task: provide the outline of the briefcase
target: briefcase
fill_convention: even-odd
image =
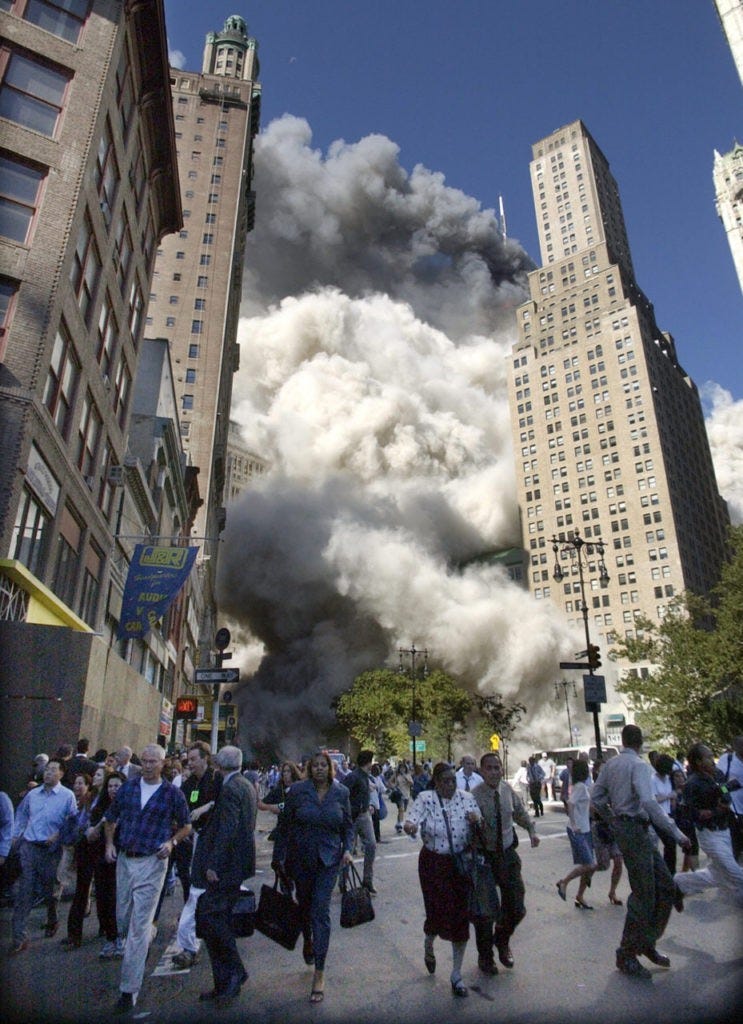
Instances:
[[[255,928],[267,937],[288,950],[294,949],[302,929],[302,924],[300,908],[291,895],[280,891],[278,887],[279,877],[276,873],[274,886],[262,885],[255,921]]]
[[[350,928],[374,920],[375,914],[369,890],[363,886],[361,878],[354,864],[350,865],[342,870],[346,873],[346,887],[342,895],[340,925],[344,928]]]

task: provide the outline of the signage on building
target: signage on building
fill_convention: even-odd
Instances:
[[[60,487],[43,457],[36,446],[32,444],[30,450],[26,472],[26,479],[46,508],[52,515],[56,514],[60,491]]]
[[[173,717],[173,704],[165,698],[163,698],[160,712],[159,733],[162,736],[168,737],[171,733]]]
[[[122,603],[122,609],[117,636],[121,639],[145,637],[154,625],[158,624],[190,574],[199,547],[158,546],[137,544],[129,568]]]

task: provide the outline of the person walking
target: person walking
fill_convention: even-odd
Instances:
[[[216,755],[216,765],[222,776],[222,783],[207,823],[198,834],[191,871],[193,887],[204,890],[200,896],[197,910],[212,968],[213,988],[201,994],[199,1000],[221,1008],[234,1002],[248,976],[238,951],[231,925],[231,913],[240,891],[241,882],[255,874],[255,827],[257,807],[257,795],[255,785],[241,774],[242,752],[238,747],[228,745],[221,748]]]
[[[105,854],[106,850],[104,816],[125,781],[124,775],[106,770],[100,796],[91,810],[90,824],[86,834],[86,840],[90,848],[89,856],[93,863],[93,873],[98,919],[105,941],[98,955],[99,960],[109,960],[123,955],[124,945],[123,939],[118,936],[116,916],[116,864],[106,860]]]
[[[470,880],[457,872],[454,855],[462,852],[470,843],[470,827],[481,819],[482,815],[473,794],[458,788],[454,769],[445,762],[438,762],[433,770],[433,789],[421,792],[409,810],[404,825],[405,833],[414,837],[420,828],[423,843],[419,857],[418,873],[425,907],[424,938],[424,963],[430,974],[436,971],[434,940],[436,935],[452,944],[452,968],[450,978],[452,993],[459,998],[469,995],[461,974],[464,955],[469,937],[469,914]]]
[[[376,854],[376,845],[372,817],[373,808],[370,792],[371,782],[370,778],[373,760],[373,750],[362,750],[358,754],[356,768],[345,776],[342,783],[349,791],[351,812],[356,835],[361,837],[364,852],[363,873],[363,884],[371,894],[376,895],[377,891],[373,882],[373,866]]]
[[[707,856],[708,864],[704,869],[677,873],[674,877],[675,884],[685,896],[700,892],[711,887],[718,887],[730,896],[737,906],[743,907],[743,868],[735,858],[729,824],[731,800],[730,790],[736,791],[741,784],[735,779],[730,779],[725,783],[723,773],[716,768],[712,752],[705,744],[697,743],[688,752],[690,775],[684,787],[684,800],[691,812],[701,848]]]
[[[652,767],[640,757],[643,740],[642,730],[637,725],[625,725],[622,731],[622,748],[619,754],[604,764],[592,789],[591,804],[600,817],[610,819],[626,866],[631,891],[620,945],[616,952],[616,965],[621,972],[637,978],[650,978],[650,973],[637,959],[641,954],[658,966],[670,967],[670,959],[656,950],[656,943],[665,930],[674,902],[679,906],[672,876],[648,834],[650,822],[664,835],[672,836],[684,849],[690,848],[690,841],[661,810],[653,794],[651,784]]]
[[[115,1008],[119,1014],[133,1011],[142,984],[146,960],[152,933],[152,923],[172,851],[191,831],[187,804],[180,790],[161,777],[165,752],[157,743],[144,747],[141,757],[141,775],[129,779],[119,790],[104,816],[105,858],[110,863],[116,863],[117,925],[120,937],[126,936],[120,981],[120,997]]]
[[[57,900],[55,893],[56,874],[62,851],[60,832],[67,818],[77,812],[76,798],[71,790],[62,785],[63,768],[59,761],[50,760],[45,765],[42,785],[28,791],[17,809],[13,827],[13,845],[18,847],[21,869],[21,873],[14,905],[12,921],[13,942],[10,953],[16,955],[28,949],[29,943],[27,920],[35,901],[38,887],[47,906],[46,937],[53,937],[58,929]]]
[[[739,862],[743,848],[743,736],[735,736],[732,741],[732,750],[727,750],[718,760],[717,765],[732,797],[730,829],[734,856]]]
[[[503,777],[502,761],[499,754],[492,752],[483,755],[480,761],[480,773],[485,781],[472,792],[482,817],[482,825],[473,831],[473,844],[476,850],[481,850],[488,862],[496,890],[495,894],[486,892],[484,901],[478,906],[475,921],[475,932],[480,970],[487,974],[497,974],[494,958],[494,946],[498,951],[500,963],[510,969],[514,964],[510,941],[519,923],[526,915],[524,886],[514,822],[527,831],[532,848],[538,847],[540,842],[533,821],[520,797]]]
[[[197,741],[190,746],[187,756],[188,776],[182,784],[181,790],[187,802],[193,831],[189,837],[176,847],[175,856],[176,869],[181,881],[185,900],[178,923],[177,940],[180,950],[173,958],[174,965],[182,969],[189,968],[195,964],[198,955],[199,943],[196,934],[195,916],[197,903],[204,889],[192,885],[191,866],[198,835],[206,827],[216,798],[217,788],[214,771],[211,765],[211,750],[205,741]]]
[[[482,784],[483,780],[480,774],[476,771],[477,763],[475,757],[471,755],[464,755],[461,759],[460,766],[456,773],[457,787],[467,792],[471,792],[477,786]]]
[[[529,791],[534,810],[535,817],[544,816],[544,809],[542,801],[542,788],[544,780],[544,772],[536,756],[532,755],[529,759],[527,770],[527,775],[529,783]]]
[[[315,964],[309,1002],[318,1003],[324,999],[324,972],[330,937],[330,902],[341,864],[352,864],[351,850],[355,835],[349,791],[346,787],[347,775],[342,784],[334,780],[334,765],[329,755],[324,751],[311,756],[307,766],[307,779],[292,784],[278,819],[272,867],[283,879],[294,883],[303,921],[303,956],[307,964]]]
[[[590,910],[594,908],[584,900],[585,891],[597,866],[593,845],[590,820],[590,795],[586,784],[589,773],[588,762],[578,760],[573,767],[573,786],[568,802],[568,812],[569,820],[567,831],[575,867],[564,877],[555,883],[561,900],[566,901],[567,886],[571,880],[579,878],[579,885],[575,900],[575,907],[584,910]]]

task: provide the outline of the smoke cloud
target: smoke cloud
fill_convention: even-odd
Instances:
[[[446,669],[474,691],[503,693],[528,705],[531,728],[552,730],[547,704],[557,661],[575,644],[551,602],[536,602],[500,568],[478,557],[520,543],[506,386],[507,359],[515,336],[514,308],[523,300],[530,259],[516,242],[503,240],[495,215],[421,166],[408,173],[399,165],[398,148],[382,135],[333,145],[325,155],[312,148],[308,123],[288,115],[270,125],[256,142],[256,187],[261,207],[247,257],[240,367],[233,411],[249,448],[269,460],[272,469],[230,506],[220,562],[219,606],[264,645],[259,666],[235,697],[241,705],[241,745],[296,755],[323,740],[335,717],[330,703],[362,671],[393,662],[398,646],[428,647],[431,663]],[[254,652],[242,672],[255,668]]]
[[[734,401],[730,393],[717,384],[709,382],[703,390],[703,397],[711,406],[706,425],[720,493],[726,498],[732,524],[743,524],[743,401]]]

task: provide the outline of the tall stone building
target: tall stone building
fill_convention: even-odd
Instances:
[[[733,57],[742,85],[743,83],[743,0],[715,0],[715,4],[720,21]]]
[[[256,81],[259,70],[256,41],[248,36],[246,23],[239,15],[226,19],[223,31],[207,34],[201,73],[170,70],[184,223],[181,232],[163,241],[159,249],[147,313],[148,333],[168,339],[173,360],[183,445],[199,472],[199,486],[204,502],[193,529],[204,554],[216,560],[217,538],[225,523],[224,498],[227,440],[233,376],[239,365],[237,334],[245,243],[254,221],[253,164],[253,141],[259,127],[261,90]]]
[[[715,149],[714,157],[713,174],[716,208],[726,234],[740,286],[743,292],[743,146],[739,142],[729,153],[721,154]]]
[[[587,600],[592,641],[607,651],[610,634],[632,636],[637,614],[661,620],[671,599],[686,588],[703,594],[715,583],[723,555],[728,510],[718,492],[698,392],[679,360],[672,336],[658,328],[652,306],[636,282],[618,189],[606,159],[583,123],[576,120],[534,144],[531,172],[542,265],[529,275],[530,299],[518,309],[519,340],[512,350],[509,391],[524,544],[530,556],[529,587],[535,598],[555,601],[576,628],[583,623],[578,571],[567,555],[558,554],[565,579],[555,583],[552,535],[567,539],[577,531],[588,544],[602,537],[610,582],[602,589],[598,554],[594,551],[587,576]]]
[[[248,448],[243,440],[239,424],[235,420],[230,420],[229,425],[227,452],[227,468],[225,488],[225,500],[227,504],[233,501],[249,486],[251,481],[265,473],[267,469],[267,462]]]
[[[150,736],[159,714],[161,693],[96,633],[103,630],[108,640],[115,624],[108,621],[114,562],[124,556],[115,543],[121,481],[129,467],[127,440],[133,390],[143,335],[145,305],[160,239],[182,227],[180,192],[174,184],[176,149],[162,0],[70,0],[40,3],[6,0],[1,5],[2,60],[0,64],[0,286],[2,321],[0,337],[0,650],[0,684],[4,694],[4,735],[19,744],[18,755],[3,753],[1,762],[20,765],[30,748],[46,749],[84,728],[99,745]],[[141,522],[127,532],[143,532]]]

